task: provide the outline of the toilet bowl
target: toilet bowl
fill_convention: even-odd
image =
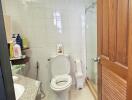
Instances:
[[[67,56],[63,55],[59,55],[51,59],[51,71],[52,77],[50,85],[51,89],[57,94],[57,100],[69,100],[70,97],[69,96],[70,88],[72,84],[72,77],[70,75],[70,62]]]
[[[70,88],[70,87],[72,84],[72,79],[70,75],[59,75],[57,76],[51,80],[51,84],[50,85],[51,89],[55,90],[53,91],[59,91],[57,92],[63,91],[69,88]]]

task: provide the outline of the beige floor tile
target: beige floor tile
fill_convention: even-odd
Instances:
[[[94,98],[89,89],[86,85],[85,88],[81,90],[74,90],[74,88],[71,92],[71,100],[94,100]]]
[[[85,88],[81,90],[72,89],[71,92],[71,96],[70,100],[95,100],[92,94],[87,86],[85,86]],[[50,94],[48,94],[50,95],[46,98],[42,100],[56,100],[54,97],[52,93]]]

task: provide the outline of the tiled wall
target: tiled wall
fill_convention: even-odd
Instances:
[[[64,45],[64,51],[66,54],[70,54],[72,58],[77,59],[75,58],[80,58],[83,62],[84,67],[84,71],[86,69],[85,66],[86,61],[85,56],[85,8],[83,4],[82,0],[6,0],[5,3],[5,8],[4,13],[11,16],[12,22],[12,33],[22,33],[26,35],[30,43],[30,47],[31,55],[30,53],[31,59],[31,64],[30,69],[29,76],[35,78],[36,68],[36,64],[37,60],[40,64],[39,77],[39,79],[43,82],[45,91],[48,93],[50,81],[50,74],[49,63],[47,60],[49,57],[56,54],[56,44],[60,42],[61,41]],[[59,32],[55,24],[54,23],[54,16],[53,16],[55,12],[60,13],[61,19],[62,33]]]

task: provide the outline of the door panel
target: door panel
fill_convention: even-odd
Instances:
[[[102,91],[103,93],[102,92],[103,96],[102,94],[102,100],[126,100],[126,92],[127,82],[112,71],[104,67],[102,67],[102,83],[103,87]],[[105,99],[106,98],[108,99]]]
[[[108,21],[109,25],[109,34],[110,32],[109,37],[109,44],[108,42],[109,48],[109,58],[111,61],[115,61],[116,59],[116,40],[117,36],[116,35],[117,29],[116,29],[117,15],[117,9],[116,11],[117,7],[117,0],[109,0],[109,15],[111,15],[109,18],[109,23]]]
[[[102,100],[126,100],[127,88],[128,68],[127,60],[128,60],[128,16],[128,0],[98,0],[98,43],[99,41],[98,46],[101,49],[98,49],[98,52],[101,58],[99,66],[99,81],[101,80],[100,84],[99,84],[101,88],[99,88],[101,92],[100,100],[101,100],[102,97]],[[102,16],[102,20],[101,18],[100,16]]]
[[[128,47],[127,49],[128,40],[127,42],[128,38],[128,0],[119,0],[118,2],[117,17],[117,61],[122,64],[126,66],[127,66],[127,53]]]
[[[109,60],[110,59],[103,56],[101,56],[101,63],[100,61],[101,65],[105,65],[103,66],[112,71],[121,77],[122,79],[127,80],[127,74],[128,68],[127,70],[126,66],[124,66],[116,62],[113,62]]]
[[[103,55],[108,56],[108,37],[109,33],[108,35],[109,31],[109,22],[108,24],[109,20],[109,7],[108,9],[109,5],[109,2],[106,0],[104,0],[103,3],[103,23],[102,21],[103,25],[103,34],[102,38],[103,36],[102,45],[102,51]]]

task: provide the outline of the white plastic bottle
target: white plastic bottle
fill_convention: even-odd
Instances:
[[[22,54],[20,45],[16,44],[15,44],[13,48],[14,52],[14,57],[17,58],[21,58]]]

